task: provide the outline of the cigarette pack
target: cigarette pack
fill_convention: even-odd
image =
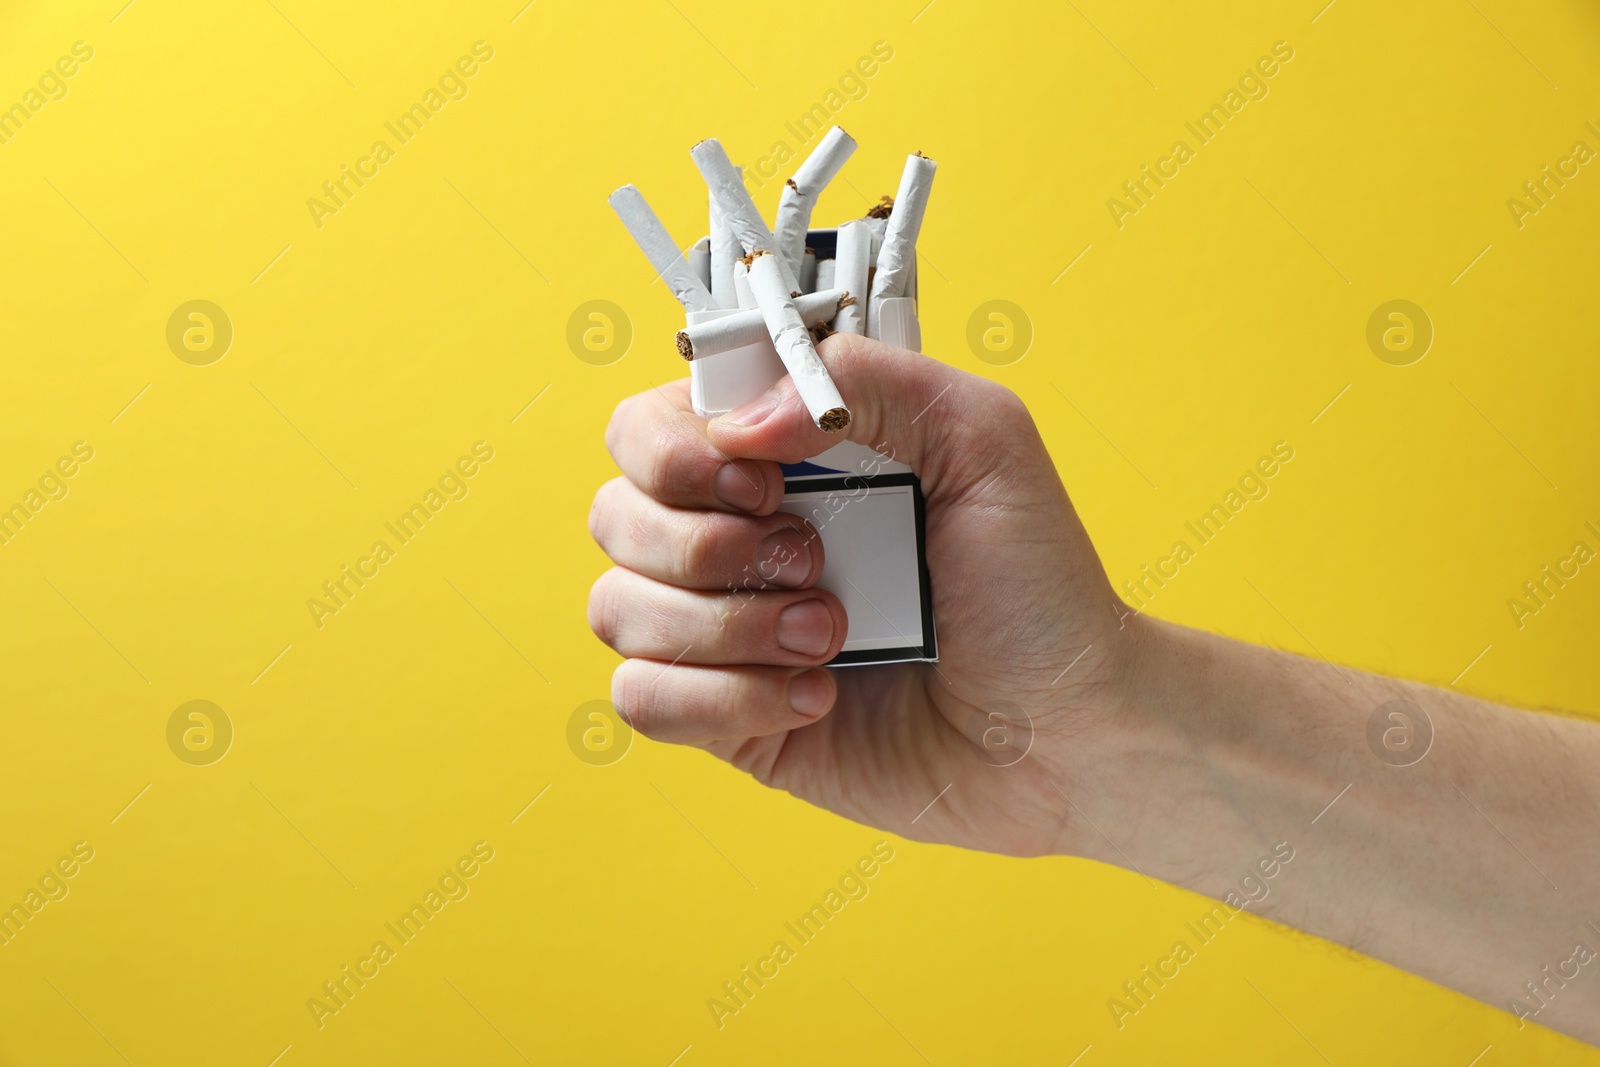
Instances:
[[[918,478],[905,463],[865,446],[846,441],[800,463],[784,465],[786,494],[780,510],[805,517],[823,541],[825,564],[819,585],[838,596],[849,615],[848,637],[832,666],[937,660],[937,652],[928,569],[925,556],[925,508]],[[707,418],[724,413],[762,394],[787,373],[770,339],[691,361],[691,394],[696,411]],[[885,343],[920,352],[921,345],[913,273],[908,296],[883,300],[879,336]],[[834,257],[836,230],[809,230],[805,241],[818,262]],[[732,310],[689,311],[688,325],[738,313]]]

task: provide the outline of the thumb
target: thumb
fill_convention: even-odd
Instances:
[[[1005,463],[1018,461],[1017,450],[1044,452],[1025,406],[1009,389],[926,356],[857,335],[833,334],[817,348],[852,417],[844,437],[911,466],[930,494],[954,481],[980,478]],[[787,375],[768,392],[729,413],[711,420],[706,429],[712,442],[728,456],[795,463],[825,451],[840,441],[840,435],[826,433],[815,425]]]

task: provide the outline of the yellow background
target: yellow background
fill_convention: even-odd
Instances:
[[[1105,1003],[1204,909],[1200,898],[1068,858],[1027,862],[901,842],[870,888],[720,1032],[705,1004],[883,835],[767,792],[698,752],[639,742],[611,767],[580,763],[564,739],[573,709],[607,695],[613,659],[584,624],[587,586],[606,564],[584,529],[590,494],[611,471],[600,433],[617,400],[681,373],[667,337],[682,316],[604,204],[613,186],[637,182],[681,241],[704,232],[704,192],[685,150],[710,134],[746,162],[762,155],[879,40],[895,52],[837,117],[862,146],[815,216],[828,225],[894,188],[903,154],[921,148],[942,164],[922,247],[925,348],[1026,396],[1117,584],[1152,562],[1277,439],[1297,449],[1271,489],[1159,594],[1156,615],[1531,706],[1600,711],[1600,577],[1588,569],[1519,632],[1505,602],[1600,519],[1595,290],[1600,177],[1592,163],[1519,231],[1505,201],[1600,123],[1600,16],[1592,4],[1267,2],[1194,9],[908,1],[889,5],[507,0],[351,6],[293,0],[8,3],[0,20],[0,102],[16,101],[78,39],[96,54],[0,153],[6,237],[0,256],[0,501],[9,506],[80,438],[96,455],[0,554],[4,715],[0,903],[17,899],[79,839],[96,855],[0,955],[0,1063],[297,1064],[374,1062],[951,1063],[1469,1063],[1600,1062],[1577,1044],[1379,964],[1251,919],[1236,923],[1119,1032]],[[305,1004],[478,839],[497,854],[426,930],[319,1032]],[[316,629],[305,603],[479,439],[496,457],[345,609]],[[1120,231],[1105,204],[1280,39],[1296,50],[1269,88]],[[345,208],[317,229],[305,204],[480,39],[495,57]],[[1363,340],[1371,310],[1398,297],[1426,308],[1437,336],[1421,363],[1386,366]],[[993,368],[966,347],[967,317],[990,298],[1022,305],[1037,335],[1021,362]],[[166,747],[167,717],[191,698],[224,707],[237,735],[220,763],[189,767]],[[193,298],[223,306],[236,337],[219,363],[191,367],[167,350],[167,317]],[[578,360],[564,339],[572,309],[599,298],[627,309],[633,349],[603,368]],[[1292,863],[1273,891],[1295,893]]]

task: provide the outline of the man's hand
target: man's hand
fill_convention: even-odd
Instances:
[[[613,701],[637,730],[657,739],[702,746],[766,783],[855,820],[912,838],[1020,855],[1066,853],[1129,867],[1361,950],[1536,1022],[1600,1041],[1600,755],[1600,724],[1520,712],[1438,689],[1345,669],[1136,616],[1114,594],[1025,408],[1010,391],[935,361],[854,337],[834,336],[820,350],[854,415],[849,438],[910,465],[920,476],[927,503],[927,549],[941,657],[939,663],[820,670],[844,643],[847,621],[839,600],[815,587],[824,564],[821,542],[799,517],[776,512],[784,489],[778,464],[815,456],[835,442],[813,426],[787,379],[761,399],[709,424],[692,414],[684,382],[624,401],[607,436],[623,476],[600,489],[591,514],[591,531],[617,565],[594,585],[588,615],[598,635],[627,659],[614,674]],[[1370,746],[1367,724],[1398,700],[1433,731],[1424,758],[1398,766]],[[742,592],[751,571],[774,577],[751,598]],[[1256,873],[1270,868],[1278,877],[1268,894]]]
[[[848,622],[838,598],[815,587],[823,567],[823,543],[801,518],[776,511],[783,493],[780,464],[815,456],[838,441],[814,427],[787,378],[764,397],[709,424],[692,413],[686,381],[638,395],[621,403],[608,429],[607,443],[624,475],[600,488],[590,515],[591,533],[617,565],[594,585],[588,615],[597,635],[626,658],[614,676],[613,702],[636,729],[655,739],[700,745],[773,786],[853,819],[913,838],[1023,855],[1060,851],[1072,773],[1120,709],[1118,618],[1122,611],[1025,407],[1011,391],[922,356],[849,335],[835,335],[821,351],[854,416],[847,436],[913,467],[926,497],[927,551],[940,653],[939,663],[819,670],[844,642]],[[777,576],[752,598],[729,592],[759,568]]]

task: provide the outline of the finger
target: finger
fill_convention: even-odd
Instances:
[[[775,463],[747,457],[732,461],[705,437],[705,420],[693,413],[686,382],[676,382],[629,397],[617,406],[606,432],[607,446],[619,468],[640,489],[664,503],[680,507],[707,508],[767,514],[777,509],[783,493],[781,472]]]
[[[966,477],[1017,468],[1019,460],[1047,459],[1026,407],[1009,389],[922,355],[855,335],[835,334],[817,349],[852,413],[847,438],[912,467],[921,477],[926,491],[936,492],[947,473],[956,468]],[[795,463],[838,444],[838,436],[822,432],[811,420],[787,376],[763,396],[707,424],[708,439],[728,455]]]
[[[658,741],[691,744],[770,735],[808,725],[828,712],[837,698],[837,683],[827,669],[795,669],[775,667],[721,667],[679,666],[631,658],[615,669],[612,686],[612,701],[634,729]]]
[[[602,574],[591,589],[588,614],[591,627],[602,641],[625,657],[639,657],[692,664],[770,664],[792,666],[821,665],[836,655],[844,642],[848,624],[845,610],[836,596],[823,590],[784,591],[714,594],[664,584],[620,567]]]
[[[613,562],[630,570],[673,585],[708,590],[781,588],[794,589],[811,586],[820,578],[824,560],[822,539],[803,518],[783,512],[760,516],[669,507],[652,498],[623,477],[601,486],[590,513],[590,533]]]

